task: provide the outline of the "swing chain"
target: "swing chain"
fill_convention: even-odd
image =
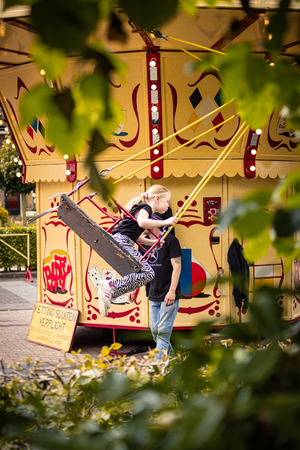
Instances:
[[[64,194],[62,193],[58,193],[48,198],[48,200],[50,200],[58,196],[60,196]]]
[[[107,169],[103,169],[99,172],[99,176],[104,177],[102,178],[106,177],[111,170],[114,169],[114,166],[110,167],[112,168]]]

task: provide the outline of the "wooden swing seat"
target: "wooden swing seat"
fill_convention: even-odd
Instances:
[[[92,219],[66,194],[61,194],[60,203],[57,213],[58,218],[60,219],[68,226],[88,245],[115,270],[122,276],[135,272],[139,272],[142,267],[142,263],[131,255],[130,253],[116,242],[113,237]]]

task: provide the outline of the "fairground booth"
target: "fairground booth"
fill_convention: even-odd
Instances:
[[[249,16],[239,8],[199,9],[195,19],[180,12],[160,30],[167,38],[152,36],[131,24],[123,13],[117,13],[128,33],[127,46],[110,42],[106,44],[128,65],[125,80],[112,79],[112,92],[123,113],[123,120],[111,138],[109,146],[98,158],[99,171],[115,167],[105,177],[115,183],[114,198],[122,205],[154,184],[162,184],[172,191],[171,206],[173,214],[181,208],[224,150],[236,139],[230,153],[214,170],[198,196],[191,202],[175,227],[175,232],[183,250],[181,282],[182,297],[174,328],[191,328],[200,321],[213,321],[217,328],[239,320],[239,311],[232,293],[233,285],[227,281],[221,284],[219,276],[223,269],[225,278],[229,276],[228,251],[235,237],[230,230],[221,234],[216,221],[218,214],[225,209],[233,198],[244,196],[253,189],[266,188],[274,189],[280,179],[300,165],[300,158],[297,148],[299,137],[286,127],[286,118],[275,111],[260,135],[254,130],[240,131],[243,125],[234,104],[224,105],[221,99],[222,84],[216,72],[190,72],[189,67],[194,55],[206,55],[205,47],[221,50],[233,43],[242,41],[251,42],[257,52],[267,15],[263,6],[257,1],[257,11]],[[79,324],[83,326],[132,329],[149,329],[148,307],[145,289],[141,289],[134,304],[127,302],[127,296],[119,297],[112,305],[107,317],[102,317],[98,309],[97,288],[99,280],[119,277],[118,273],[62,221],[55,210],[36,220],[38,257],[38,298],[40,302],[79,310]],[[0,102],[8,124],[23,161],[25,182],[36,182],[37,214],[59,205],[61,193],[69,193],[88,177],[83,155],[75,160],[65,159],[44,137],[43,121],[38,118],[24,128],[19,127],[19,103],[22,95],[43,78],[34,65],[29,54],[29,46],[34,36],[22,12],[5,16],[1,23],[1,34]],[[270,250],[267,256],[250,266],[250,303],[252,290],[262,284],[290,289],[299,286],[298,263],[289,271],[284,273],[283,262]],[[99,195],[94,195],[92,201],[84,200],[79,204],[87,215],[107,230],[113,221],[99,209],[97,205],[114,217],[119,214],[113,201],[105,203]],[[285,321],[294,321],[300,317],[300,296],[283,293],[280,301]],[[59,83],[64,87],[70,85],[81,71],[93,70],[80,65],[77,59],[73,57]],[[298,12],[290,10],[290,25],[284,45],[299,47],[297,38]],[[93,192],[88,182],[72,194],[72,200],[77,203]],[[227,24],[234,19],[240,24],[236,33],[228,34]],[[149,148],[137,158],[129,158]],[[241,315],[241,320],[248,320],[246,313]],[[99,35],[103,40],[104,30],[100,29]]]

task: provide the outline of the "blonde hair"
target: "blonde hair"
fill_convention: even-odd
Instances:
[[[128,202],[125,207],[126,210],[130,211],[131,208],[136,204],[143,203],[148,204],[151,199],[156,196],[163,197],[167,195],[171,195],[171,193],[168,189],[161,185],[152,185],[147,191],[143,193],[139,196],[135,197]]]

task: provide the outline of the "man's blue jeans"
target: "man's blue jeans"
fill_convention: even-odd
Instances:
[[[173,349],[171,344],[170,339],[172,332],[173,326],[179,307],[179,300],[176,300],[172,306],[166,306],[164,302],[154,302],[149,299],[149,305],[150,327],[153,338],[156,343],[156,349],[159,350],[159,353],[155,355],[155,359],[161,359],[164,355],[162,350],[166,350],[169,355]]]

